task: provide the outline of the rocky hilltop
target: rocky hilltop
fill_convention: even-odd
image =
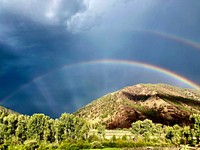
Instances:
[[[127,128],[131,127],[132,122],[139,120],[150,119],[155,123],[161,123],[167,125],[172,125],[177,124],[182,125],[186,124],[186,125],[190,124],[189,118],[190,114],[195,113],[200,113],[200,91],[196,90],[189,89],[185,89],[163,84],[138,84],[138,85],[126,87],[120,90],[106,95],[94,101],[82,108],[73,114],[84,118],[94,124],[102,124],[106,125],[107,129],[123,128]]]

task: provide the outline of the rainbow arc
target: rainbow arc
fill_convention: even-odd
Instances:
[[[200,89],[200,86],[197,84],[184,77],[166,69],[156,66],[149,64],[148,64],[141,62],[135,61],[121,60],[108,59],[104,60],[97,60],[82,62],[73,64],[69,64],[65,65],[60,68],[56,69],[50,71],[45,74],[42,75],[35,78],[29,82],[25,84],[20,87],[3,99],[3,101],[7,100],[13,96],[15,94],[21,90],[26,87],[30,84],[41,79],[47,75],[52,73],[57,72],[62,70],[67,69],[74,67],[84,65],[82,66],[89,64],[103,64],[107,65],[111,64],[120,65],[124,65],[135,66],[151,70],[156,71],[164,75],[168,76],[184,83],[195,89]]]

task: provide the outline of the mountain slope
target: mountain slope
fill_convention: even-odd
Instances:
[[[121,128],[129,128],[132,122],[139,120],[150,119],[154,122],[169,125],[180,124],[178,125],[190,124],[189,118],[190,114],[195,113],[200,113],[200,91],[197,90],[185,89],[163,84],[138,84],[138,85],[126,87],[120,90],[113,93],[110,93],[96,100],[82,108],[76,112],[74,114],[83,118],[95,124],[105,124],[108,129]]]
[[[19,113],[5,107],[1,106],[0,107],[0,116],[2,114],[6,115],[13,114],[19,114]]]

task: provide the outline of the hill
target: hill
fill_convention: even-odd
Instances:
[[[0,107],[0,115],[3,114],[4,115],[15,114],[19,114],[19,113],[5,107],[1,106]]]
[[[120,90],[106,95],[94,101],[80,109],[76,112],[74,114],[87,120],[95,124],[105,124],[107,129],[123,128],[127,128],[131,127],[132,122],[139,120],[150,119],[155,123],[161,123],[167,125],[175,125],[173,124],[185,125],[183,124],[190,125],[189,116],[193,113],[200,113],[200,91],[196,90],[189,89],[185,89],[164,84],[138,84],[138,85],[126,87]]]

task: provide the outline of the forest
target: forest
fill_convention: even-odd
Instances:
[[[63,113],[59,118],[53,119],[43,114],[34,114],[31,116],[23,115],[15,113],[10,113],[2,109],[0,112],[0,149],[20,150],[21,149],[32,150],[37,149],[41,150],[46,149],[89,149],[115,147],[113,148],[136,147],[144,147],[149,146],[158,147],[181,146],[179,145],[194,146],[200,146],[200,114],[194,114],[190,116],[191,124],[190,126],[184,126],[182,127],[178,125],[168,126],[160,124],[156,124],[151,121],[147,119],[142,121],[139,121],[132,123],[132,127],[129,129],[118,129],[121,130],[128,130],[132,132],[134,138],[129,137],[125,135],[119,138],[114,135],[111,139],[106,139],[105,135],[106,131],[105,127],[103,125],[95,124],[97,125],[91,124],[83,119],[78,117],[76,117],[72,114]],[[97,134],[91,134],[89,130],[94,129],[98,130]]]

